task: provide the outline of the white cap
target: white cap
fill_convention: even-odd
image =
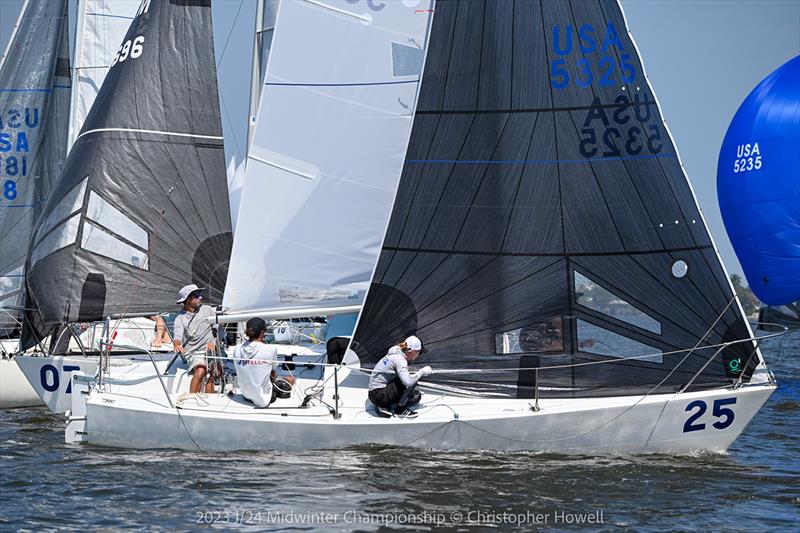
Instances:
[[[414,351],[418,351],[422,349],[422,345],[421,340],[417,337],[412,335],[405,339],[405,343],[408,347],[408,349]]]
[[[175,303],[180,304],[184,302],[192,292],[205,289],[203,287],[201,288],[194,284],[190,284],[181,288],[178,293],[178,299]]]

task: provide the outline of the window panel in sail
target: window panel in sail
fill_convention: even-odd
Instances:
[[[38,242],[32,253],[31,260],[31,265],[38,263],[41,259],[54,252],[76,242],[80,219],[80,214],[76,214],[58,226],[50,233]]]
[[[577,331],[578,349],[583,352],[612,357],[623,358],[637,357],[639,361],[645,361],[663,363],[663,352],[657,349],[580,319],[577,322]]]
[[[564,347],[563,340],[563,328],[561,316],[556,316],[547,321],[541,322],[495,335],[496,353],[501,354],[543,352],[562,352]]]
[[[51,229],[70,215],[78,211],[83,205],[85,196],[84,196],[88,179],[88,176],[78,185],[71,190],[61,199],[53,210],[47,217],[37,231],[37,236],[41,237],[46,235]]]
[[[605,288],[600,284],[583,275],[579,271],[574,271],[576,303],[617,319],[661,335],[661,324],[656,320],[615,294]]]
[[[84,222],[81,243],[81,247],[86,250],[144,270],[149,270],[147,254],[141,250],[128,244],[100,228],[88,222]]]
[[[392,42],[392,72],[394,77],[411,76],[415,76],[421,73],[424,56],[424,51],[420,48],[396,42]]]
[[[90,219],[103,227],[135,244],[146,251],[149,247],[149,240],[147,232],[133,221],[126,216],[118,209],[92,191],[90,194],[86,215]]]
[[[0,298],[7,294],[18,291],[22,287],[23,277],[23,267],[19,267],[13,270],[12,270],[5,275],[0,276]]]

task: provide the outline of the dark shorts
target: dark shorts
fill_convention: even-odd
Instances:
[[[389,382],[386,387],[380,389],[370,390],[368,394],[369,400],[375,405],[381,407],[389,407],[393,404],[396,404],[407,389],[397,377]],[[407,405],[412,405],[419,402],[422,394],[415,390],[409,396]]]

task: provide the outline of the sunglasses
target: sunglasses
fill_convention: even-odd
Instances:
[[[199,291],[194,291],[196,292],[192,292],[189,296],[189,298],[197,299],[201,299],[202,297],[202,293]]]

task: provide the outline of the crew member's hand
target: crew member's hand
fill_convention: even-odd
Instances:
[[[434,373],[432,368],[429,366],[425,366],[419,371],[422,376],[424,377],[432,375]]]
[[[216,347],[215,343],[211,342],[207,343],[207,350],[211,351],[215,351]]]
[[[173,346],[176,353],[184,353],[184,348],[179,340],[177,340],[173,342]]]

